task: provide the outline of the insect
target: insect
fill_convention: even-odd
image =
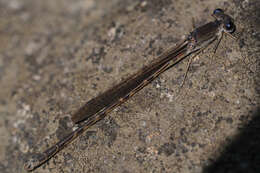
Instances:
[[[159,56],[149,65],[145,67],[125,80],[116,85],[102,94],[90,100],[72,116],[72,121],[77,125],[76,129],[54,145],[42,153],[33,155],[25,164],[24,168],[29,171],[33,170],[43,164],[64,148],[72,141],[80,135],[87,129],[103,118],[116,107],[123,103],[151,82],[159,75],[174,65],[188,56],[193,55],[193,58],[209,45],[215,41],[217,41],[215,48],[215,52],[223,34],[227,34],[233,37],[231,34],[235,31],[236,28],[232,18],[221,9],[215,9],[212,15],[215,19],[215,20],[195,29],[179,44],[167,50]]]

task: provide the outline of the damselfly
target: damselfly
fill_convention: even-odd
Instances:
[[[32,156],[32,158],[27,161],[24,166],[26,170],[31,171],[38,167],[44,163],[65,147],[72,141],[95,123],[102,119],[111,111],[116,107],[124,102],[148,84],[164,71],[165,71],[181,60],[190,55],[196,55],[199,53],[209,45],[215,41],[217,41],[215,51],[224,33],[231,35],[235,30],[235,26],[232,19],[229,15],[225,14],[223,10],[219,9],[215,9],[212,15],[215,19],[215,20],[195,29],[178,45],[167,50],[150,64],[128,78],[102,94],[90,100],[72,116],[72,120],[76,125],[76,129],[64,138],[48,149],[41,154],[36,154]]]

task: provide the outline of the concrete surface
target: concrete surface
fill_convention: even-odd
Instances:
[[[179,90],[186,69],[187,59],[163,74],[131,99],[91,128],[48,162],[33,172],[42,173],[73,172],[77,173],[88,172],[117,173],[144,172],[178,172],[182,173],[221,172],[260,172],[260,153],[259,112],[259,53],[260,29],[259,0],[232,1],[226,0],[199,1],[163,0],[159,1],[117,0],[46,0],[42,1],[28,0],[0,0],[0,166],[0,173],[9,173],[26,172],[23,168],[24,161],[33,153],[43,151],[71,131],[72,124],[69,117],[87,101],[147,64],[164,50],[179,41],[193,29],[192,19],[197,27],[213,19],[209,16],[215,8],[222,8],[235,19],[238,41],[225,36],[216,53],[212,58],[212,46],[195,58],[189,71],[185,85]]]

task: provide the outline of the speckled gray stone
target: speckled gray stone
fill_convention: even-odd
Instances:
[[[87,172],[118,173],[143,172],[195,173],[206,172],[260,172],[259,143],[260,145],[259,106],[259,55],[260,27],[259,2],[255,0],[250,1],[226,0],[197,1],[152,0],[148,1],[128,0],[73,0],[46,0],[42,1],[26,0],[0,0],[0,169],[0,173],[13,172],[24,172],[23,167],[24,162],[31,153],[43,151],[71,131],[72,123],[69,117],[87,101],[147,64],[166,49],[179,41],[193,29],[193,18],[197,27],[213,19],[209,16],[215,8],[223,8],[236,20],[238,41],[225,35],[216,54],[212,56],[212,46],[196,57],[190,68],[185,85],[179,90],[186,68],[187,59],[167,71],[123,105],[111,112],[109,116],[92,127],[70,145],[41,167],[34,171],[47,173],[70,172],[80,173]]]

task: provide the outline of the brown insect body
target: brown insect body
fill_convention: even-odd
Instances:
[[[117,106],[121,104],[147,85],[159,75],[186,57],[194,53],[198,53],[216,40],[220,41],[223,33],[231,33],[235,31],[235,26],[231,17],[227,15],[220,8],[213,11],[213,16],[216,20],[197,28],[189,34],[185,40],[178,45],[167,50],[150,64],[117,85],[89,101],[72,116],[73,122],[78,125],[76,129],[64,138],[48,149],[41,154],[32,155],[34,156],[26,162],[24,168],[29,171],[33,170],[44,163],[65,147],[87,129],[97,122],[102,119]]]

